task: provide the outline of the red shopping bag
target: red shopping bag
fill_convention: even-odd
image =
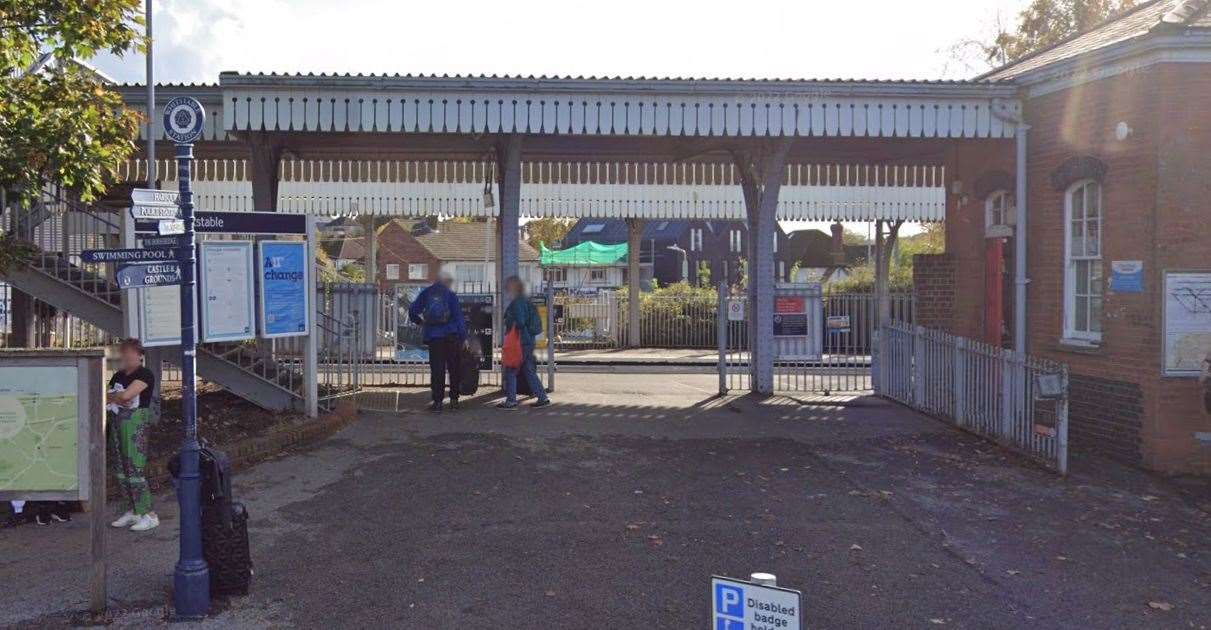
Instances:
[[[519,369],[522,364],[522,349],[519,332],[516,327],[512,327],[506,334],[503,342],[502,351],[502,365],[506,368],[515,369]]]

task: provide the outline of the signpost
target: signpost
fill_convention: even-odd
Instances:
[[[180,292],[182,405],[184,437],[179,457],[180,467],[178,498],[180,509],[179,558],[175,568],[173,597],[176,616],[180,619],[202,619],[207,615],[209,604],[209,571],[202,554],[199,463],[200,447],[197,434],[196,399],[196,344],[194,307],[196,263],[193,202],[190,184],[193,143],[203,132],[205,111],[198,101],[189,97],[175,97],[166,104],[164,114],[164,132],[175,142],[178,173],[180,217],[184,224],[184,233],[181,239],[180,257],[182,288]]]
[[[85,250],[81,252],[81,257],[84,262],[93,263],[105,263],[109,262],[120,263],[131,263],[165,261],[173,261],[177,259],[178,249],[126,249],[104,250]]]
[[[134,189],[131,193],[132,204],[130,210],[131,217],[137,220],[171,220],[180,218],[179,196],[177,192],[156,190],[157,189]]]
[[[116,272],[116,279],[118,286],[122,289],[179,285],[181,281],[180,268],[176,261],[157,263],[146,263],[119,265]]]
[[[712,616],[712,629],[717,630],[801,630],[803,626],[802,596],[800,592],[761,583],[717,576],[711,578]]]

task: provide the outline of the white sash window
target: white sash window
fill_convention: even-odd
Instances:
[[[1065,232],[1064,335],[1066,339],[1094,343],[1101,341],[1103,294],[1102,257],[1101,237],[1103,226],[1103,216],[1101,183],[1091,180],[1083,180],[1072,185],[1065,195]]]

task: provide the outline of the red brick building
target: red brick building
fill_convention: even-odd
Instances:
[[[1211,272],[1211,4],[1204,0],[1156,0],[1085,33],[984,76],[1021,85],[1025,122],[1030,125],[1027,155],[1027,351],[1069,364],[1071,376],[1070,438],[1073,449],[1097,450],[1120,460],[1167,472],[1211,472],[1211,416],[1203,410],[1200,386],[1187,368],[1211,348],[1211,335],[1166,336],[1166,328],[1198,314],[1177,313],[1176,291],[1191,291],[1174,272]],[[959,145],[948,157],[948,170],[954,174],[948,194],[947,254],[919,259],[915,279],[922,304],[921,322],[998,344],[1012,337],[1013,268],[1011,239],[1015,188],[1013,155],[1001,149]]]

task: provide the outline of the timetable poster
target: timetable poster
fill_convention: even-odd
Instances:
[[[253,263],[252,257],[253,245],[251,241],[208,241],[201,244],[201,272],[200,283],[203,331],[203,341],[210,342],[232,341],[250,339],[255,336],[253,298],[254,294]]]

